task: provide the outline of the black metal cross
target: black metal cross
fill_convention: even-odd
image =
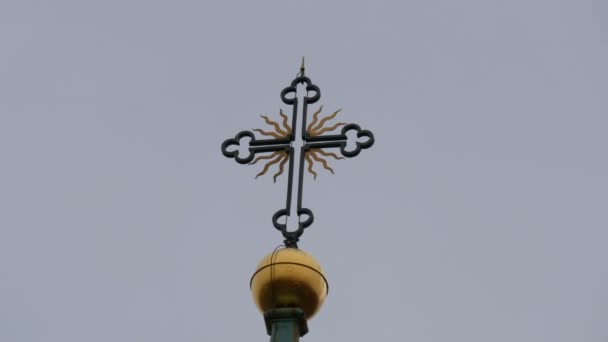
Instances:
[[[258,129],[253,130],[265,136],[272,136],[274,139],[258,139],[252,131],[241,131],[233,138],[228,139],[223,142],[221,147],[223,155],[229,158],[234,158],[239,164],[252,164],[262,160],[269,160],[258,176],[265,174],[270,166],[279,163],[279,170],[274,177],[274,181],[283,172],[285,163],[289,160],[286,205],[275,213],[272,218],[273,226],[283,234],[286,247],[297,247],[297,243],[305,228],[309,227],[314,222],[314,216],[311,210],[302,206],[304,163],[308,162],[308,171],[316,177],[313,167],[314,162],[320,162],[324,168],[333,173],[324,157],[330,157],[337,159],[350,158],[358,155],[362,149],[366,149],[372,146],[374,142],[374,136],[370,131],[361,129],[357,124],[338,123],[328,127],[324,125],[341,111],[339,110],[326,117],[319,120],[318,116],[322,110],[322,106],[314,113],[312,122],[307,126],[307,113],[308,105],[316,103],[321,96],[319,87],[313,84],[309,78],[305,76],[304,60],[300,72],[290,85],[282,90],[281,97],[283,103],[292,106],[291,126],[288,125],[288,118],[281,110],[280,115],[283,119],[282,126],[263,115],[265,122],[273,127],[274,131],[269,132]],[[305,85],[306,93],[303,97],[301,128],[298,131],[298,105],[297,88],[299,84]],[[297,194],[297,207],[292,209],[292,194],[294,171],[298,173]],[[297,229],[288,230],[288,218],[294,210],[298,217]],[[241,156],[239,148],[243,140],[249,140],[246,156]],[[356,132],[355,144],[348,144],[349,137],[348,132]],[[342,125],[341,134],[322,135],[336,129]],[[329,148],[338,149],[342,157],[324,150]],[[298,149],[293,145],[300,144],[296,139],[301,133],[301,147]],[[299,159],[298,168],[294,167],[294,159]]]

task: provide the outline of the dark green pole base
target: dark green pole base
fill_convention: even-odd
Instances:
[[[308,331],[307,322],[305,318],[304,311],[298,308],[280,308],[276,309],[270,310],[264,314],[267,332],[271,337],[270,342],[298,342],[300,337],[304,336]]]

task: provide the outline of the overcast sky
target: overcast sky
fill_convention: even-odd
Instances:
[[[271,224],[271,215],[284,204],[285,179],[273,185],[271,176],[253,180],[260,166],[242,166],[220,155],[220,143],[241,130],[264,126],[259,114],[275,117],[283,106],[278,95],[297,73],[301,56],[306,55],[307,73],[320,88],[326,111],[342,108],[341,120],[356,123],[375,132],[376,144],[356,158],[332,162],[335,176],[321,169],[316,182],[307,176],[304,204],[315,211],[315,223],[305,232],[299,247],[313,254],[323,266],[332,289],[322,310],[310,323],[305,341],[520,342],[608,341],[608,103],[608,3],[604,1],[472,1],[215,1],[56,1],[2,0],[0,4],[0,342],[267,341],[263,320],[251,300],[248,284],[257,262],[283,240]]]

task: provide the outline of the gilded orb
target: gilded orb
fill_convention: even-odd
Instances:
[[[307,320],[314,316],[321,306],[328,292],[328,284],[320,265],[312,256],[297,248],[282,248],[268,255],[261,261],[251,279],[250,286],[255,303],[260,311],[264,313],[272,309],[281,308],[299,308],[303,310]]]

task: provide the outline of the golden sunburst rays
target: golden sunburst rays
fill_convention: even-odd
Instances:
[[[342,109],[339,109],[331,114],[319,120],[319,115],[323,109],[323,106],[320,106],[318,110],[313,114],[313,119],[307,127],[307,131],[309,135],[313,137],[321,135],[324,133],[333,131],[339,127],[346,125],[346,123],[340,122],[327,127],[325,126],[328,122],[334,118],[340,113]]]
[[[305,152],[305,159],[308,166],[307,168],[308,172],[312,174],[314,179],[316,180],[317,174],[313,168],[315,162],[320,162],[324,169],[330,171],[333,175],[334,173],[333,169],[329,165],[327,159],[323,157],[331,157],[336,160],[340,160],[345,158],[339,156],[334,153],[325,151],[319,148],[313,148]]]
[[[289,153],[286,151],[277,151],[270,154],[257,156],[253,161],[249,163],[251,165],[256,163],[261,160],[267,160],[264,165],[262,171],[257,174],[255,178],[265,175],[272,165],[279,163],[277,172],[273,176],[274,183],[276,183],[277,179],[284,171],[285,165],[289,159]],[[282,119],[281,124],[271,119],[264,115],[259,115],[264,119],[265,123],[272,127],[273,130],[269,131],[265,131],[261,129],[253,129],[253,131],[265,136],[269,136],[278,139],[287,139],[292,133],[292,129],[288,123],[289,117],[285,115],[281,109],[279,113]]]
[[[253,131],[265,136],[269,136],[273,137],[277,139],[284,139],[290,136],[292,132],[292,128],[288,125],[288,117],[283,112],[281,108],[279,115],[282,117],[282,122],[281,124],[268,118],[268,117],[264,115],[259,115],[264,119],[265,123],[273,127],[274,131],[265,131],[261,129],[253,129]]]
[[[339,109],[324,118],[318,118],[323,109],[321,105],[318,110],[313,113],[313,118],[306,129],[308,134],[312,137],[319,136],[327,132],[333,131],[342,126],[347,124],[343,122],[334,123],[336,124],[327,125],[329,121],[335,118],[340,113],[342,109]],[[305,157],[308,172],[312,174],[316,181],[317,175],[313,168],[315,163],[319,163],[327,170],[334,174],[333,170],[329,165],[327,159],[324,157],[330,157],[336,160],[345,159],[331,152],[327,152],[319,148],[312,148],[306,152]]]
[[[273,181],[275,184],[277,179],[284,171],[285,165],[289,159],[289,153],[286,151],[277,151],[268,155],[264,155],[256,157],[250,164],[251,165],[256,163],[261,160],[268,160],[264,165],[262,171],[257,174],[255,178],[257,178],[267,173],[267,172],[272,165],[279,163],[279,169],[273,176]]]

